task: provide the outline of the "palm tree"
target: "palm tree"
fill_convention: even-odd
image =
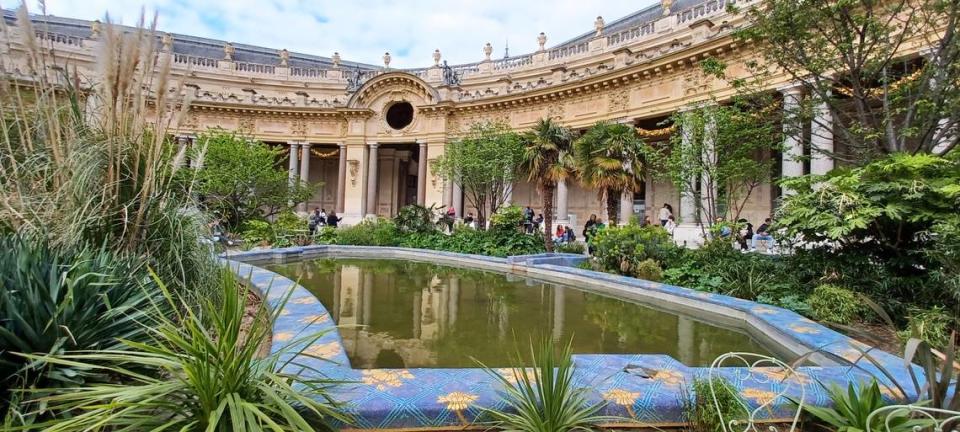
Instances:
[[[598,122],[574,143],[574,163],[580,182],[587,186],[598,189],[601,199],[605,196],[607,215],[611,225],[618,223],[619,217],[618,211],[620,195],[625,191],[633,191],[639,188],[643,174],[643,141],[638,137],[634,128],[630,125],[604,122]]]
[[[558,182],[564,180],[570,172],[573,135],[571,130],[556,123],[551,119],[547,118],[539,120],[531,130],[524,134],[524,149],[521,169],[528,171],[528,180],[535,183],[543,199],[543,205],[544,225],[547,231],[544,237],[546,251],[553,251],[552,234],[554,191]]]

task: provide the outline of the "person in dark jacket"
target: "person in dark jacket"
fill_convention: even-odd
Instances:
[[[337,217],[336,213],[332,211],[327,217],[326,221],[326,225],[335,228],[339,225],[337,224],[343,219],[338,217]]]

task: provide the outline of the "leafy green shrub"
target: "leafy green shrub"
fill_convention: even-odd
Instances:
[[[923,340],[934,347],[943,347],[948,345],[951,335],[951,331],[957,324],[957,318],[946,312],[945,308],[941,307],[935,307],[928,309],[913,309],[910,314],[908,320],[908,328],[899,332],[898,335],[902,340],[906,340],[910,338],[915,338]]]
[[[394,218],[394,222],[400,232],[405,233],[427,233],[435,231],[437,227],[433,221],[434,217],[435,208],[415,204],[402,207]]]
[[[776,306],[791,310],[807,317],[813,317],[812,310],[806,299],[797,294],[791,294],[779,295],[771,293],[766,293],[758,296],[756,300],[757,302]]]
[[[642,261],[649,259],[662,263],[668,262],[678,253],[672,239],[667,231],[658,226],[625,225],[616,227],[609,227],[599,231],[591,240],[594,250],[593,256],[605,270],[622,274],[632,274],[631,269]]]
[[[524,221],[523,207],[509,205],[511,206],[504,206],[499,208],[496,214],[491,217],[490,229],[493,231],[505,232],[516,231],[520,231]]]
[[[241,226],[240,236],[246,245],[268,245],[273,243],[275,239],[274,230],[270,223],[264,220],[257,220],[255,219],[244,222]]]
[[[494,420],[492,426],[502,430],[525,431],[570,431],[575,430],[590,431],[595,430],[598,423],[611,419],[597,415],[606,402],[589,402],[590,387],[577,387],[574,377],[575,367],[571,355],[572,340],[558,351],[550,338],[545,338],[535,345],[531,342],[529,359],[522,359],[518,353],[518,363],[532,365],[532,368],[511,368],[509,378],[497,370],[484,367],[485,371],[502,386],[500,392],[506,407],[502,409],[485,410]]]
[[[585,244],[578,242],[568,242],[564,243],[554,244],[554,251],[558,253],[565,253],[583,255],[585,251]]]
[[[352,226],[339,229],[337,233],[337,243],[343,245],[372,246],[395,246],[400,242],[399,233],[395,225],[392,221],[381,218],[375,219],[367,219],[358,224]]]
[[[74,386],[107,379],[111,371],[103,369],[87,369],[73,365],[26,358],[17,354],[54,355],[83,350],[115,350],[123,348],[119,340],[142,341],[147,339],[148,330],[142,322],[148,319],[146,312],[154,294],[160,294],[147,280],[145,270],[139,261],[118,256],[105,251],[51,246],[45,241],[18,236],[0,237],[0,317],[0,391],[0,412],[4,411],[17,389],[38,387],[47,388]],[[109,356],[90,360],[100,366],[111,363]],[[27,411],[11,405],[14,411]]]
[[[853,321],[866,311],[863,303],[856,293],[845,288],[834,285],[825,284],[816,287],[808,300],[812,313],[817,320],[825,321],[840,324],[847,324]]]
[[[334,227],[328,226],[322,226],[318,231],[314,239],[318,244],[338,244],[338,229]]]
[[[663,271],[658,263],[652,259],[647,259],[638,263],[633,270],[633,276],[637,278],[657,282],[663,280]]]
[[[121,367],[99,369],[118,376],[124,381],[123,385],[94,385],[67,389],[40,400],[52,409],[73,412],[74,416],[43,425],[48,432],[90,430],[190,430],[256,432],[264,430],[315,430],[307,420],[324,423],[332,419],[348,421],[328,392],[338,382],[308,374],[297,373],[302,369],[296,360],[290,363],[289,372],[277,371],[289,358],[303,354],[303,350],[315,343],[325,333],[318,333],[296,338],[277,352],[260,358],[261,345],[268,336],[286,300],[270,314],[262,304],[252,312],[254,318],[248,322],[245,302],[248,292],[244,289],[238,293],[238,281],[226,270],[220,276],[222,304],[205,302],[201,313],[194,313],[172,297],[167,298],[175,317],[161,316],[151,329],[152,339],[148,343],[123,342],[126,351],[77,353],[57,356],[40,355],[34,358],[59,366],[76,364],[91,368],[104,358],[129,365],[141,365],[154,369],[154,373],[138,374]]]
[[[692,385],[692,395],[685,389],[686,394],[682,403],[684,415],[692,432],[716,432],[726,430],[723,425],[745,417],[744,404],[735,387],[725,379],[718,376],[712,379],[696,377]]]

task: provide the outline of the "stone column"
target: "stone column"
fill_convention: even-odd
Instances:
[[[629,223],[630,217],[633,213],[633,192],[624,190],[621,195],[620,204],[619,225],[625,225]]]
[[[367,185],[366,208],[365,212],[367,217],[376,217],[377,209],[378,165],[378,145],[375,141],[368,143],[368,174]]]
[[[176,168],[179,168],[183,166],[183,162],[186,158],[187,151],[189,150],[190,141],[190,137],[186,135],[176,135],[176,140],[178,147],[178,154],[179,158],[175,159],[176,163]]]
[[[565,320],[565,288],[559,287],[553,287],[553,316],[552,337],[554,341],[560,341],[563,335]]]
[[[289,182],[291,186],[295,184],[297,173],[299,157],[299,143],[295,141],[288,142],[289,148]]]
[[[343,142],[338,143],[339,152],[338,179],[336,201],[336,212],[342,214],[344,211],[344,205],[346,188],[347,160],[347,153],[346,144]]]
[[[312,144],[308,142],[301,143],[300,172],[300,183],[303,185],[307,185],[309,181],[309,176],[311,153],[311,148]],[[304,212],[308,211],[308,206],[309,196],[306,201],[300,203],[298,207],[299,211]]]
[[[568,202],[568,190],[566,181],[565,179],[557,182],[556,193],[556,224],[569,225]],[[555,232],[555,227],[552,232]]]
[[[682,191],[681,190],[679,217],[678,223],[689,224],[694,224],[696,221],[696,208],[694,200],[694,191],[690,190],[694,183],[692,179],[686,182]],[[686,147],[692,146],[693,131],[685,129],[681,132],[682,141],[681,146]]]
[[[677,316],[677,360],[686,365],[692,365],[695,359],[695,344],[694,340],[695,336],[694,323],[691,319],[683,316]]]
[[[811,174],[820,175],[825,174],[834,168],[834,162],[832,154],[834,150],[833,123],[833,118],[829,106],[826,102],[819,102],[814,109],[814,119],[811,128]]]
[[[418,167],[417,190],[417,203],[420,205],[426,205],[427,165],[427,142],[422,140],[418,142],[419,148]]]
[[[700,200],[701,215],[700,220],[700,224],[709,225],[714,222],[710,219],[710,206],[716,205],[718,193],[714,179],[708,178],[710,177],[701,173],[700,183],[701,187]],[[716,120],[714,116],[710,115],[704,126],[703,145],[703,161],[706,166],[716,166],[717,157],[715,148],[716,130]],[[709,199],[711,193],[714,199],[712,204]]]
[[[456,212],[456,218],[462,221],[464,208],[462,188],[458,182],[453,182],[453,195],[452,200],[453,206]]]
[[[805,174],[802,160],[803,154],[803,129],[798,121],[798,114],[802,92],[800,87],[782,89],[784,118],[782,127],[784,132],[784,147],[781,157],[781,177],[797,177]],[[786,188],[781,191],[784,196],[790,195],[794,192]]]

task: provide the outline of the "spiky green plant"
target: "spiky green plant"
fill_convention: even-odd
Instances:
[[[9,231],[27,232],[44,237],[56,245],[92,244],[141,256],[176,290],[189,286],[201,296],[215,292],[207,277],[214,265],[210,252],[198,242],[205,230],[203,219],[184,185],[174,181],[176,172],[182,169],[185,149],[175,150],[167,135],[191,105],[189,100],[179,98],[181,85],[170,80],[170,56],[155,56],[157,38],[152,25],[145,27],[143,17],[133,31],[106,23],[98,44],[95,72],[90,76],[80,72],[53,46],[35,36],[45,29],[34,27],[24,6],[17,13],[17,25],[23,56],[11,57],[11,61],[27,58],[18,67],[19,75],[0,70],[0,225]],[[16,37],[0,22],[0,31],[8,38]]]
[[[574,379],[575,368],[571,356],[572,339],[557,353],[552,339],[544,338],[539,342],[530,344],[529,361],[531,368],[513,368],[508,377],[484,366],[488,374],[502,385],[501,394],[506,406],[506,410],[488,410],[484,412],[493,419],[491,426],[505,431],[548,432],[559,432],[575,430],[591,431],[597,429],[597,424],[616,419],[598,415],[606,402],[591,403],[588,399],[590,388],[578,387]]]
[[[32,359],[92,371],[114,374],[120,378],[120,384],[99,384],[68,389],[38,399],[52,409],[72,416],[38,425],[47,432],[105,430],[127,431],[162,430],[241,432],[312,430],[334,419],[349,422],[330,393],[330,388],[340,382],[325,377],[316,367],[300,363],[301,358],[314,358],[303,350],[323,336],[323,332],[296,338],[277,352],[261,357],[261,345],[266,338],[288,297],[271,313],[262,305],[254,311],[253,320],[245,323],[247,290],[242,288],[239,296],[237,280],[226,272],[220,279],[223,303],[205,302],[201,314],[177,304],[170,308],[176,311],[174,318],[162,317],[156,325],[149,329],[152,339],[146,343],[123,341],[128,350],[106,350],[51,356],[27,356]],[[138,373],[128,368],[133,365],[152,368],[156,372],[148,374]],[[157,281],[169,303],[183,302],[172,297],[163,285]],[[106,359],[122,366],[103,366],[98,363]]]
[[[58,247],[49,245],[46,240],[17,235],[0,237],[0,413],[7,412],[8,425],[32,421],[29,412],[37,407],[22,403],[24,396],[18,389],[71,387],[109,379],[109,374],[102,371],[79,368],[69,364],[51,363],[41,359],[31,360],[15,353],[55,356],[77,350],[122,350],[121,338],[142,343],[147,339],[148,307],[156,290],[151,290],[145,269],[137,262],[100,249]],[[94,361],[98,364],[108,364],[106,359]]]
[[[807,404],[802,408],[830,430],[834,430],[838,432],[862,432],[868,430],[884,430],[890,432],[908,432],[916,430],[921,430],[934,424],[931,418],[910,418],[909,412],[901,411],[893,411],[890,415],[870,417],[873,412],[887,405],[883,399],[877,381],[872,379],[868,384],[857,385],[851,382],[845,389],[836,384],[827,385],[820,383],[832,402],[832,407],[819,407]],[[795,405],[800,402],[794,401]]]
[[[574,143],[574,162],[579,180],[588,187],[597,189],[606,200],[606,212],[611,225],[615,225],[619,218],[618,210],[621,194],[625,191],[634,191],[639,188],[644,175],[643,142],[637,135],[635,130],[631,125],[605,122],[598,122]]]

